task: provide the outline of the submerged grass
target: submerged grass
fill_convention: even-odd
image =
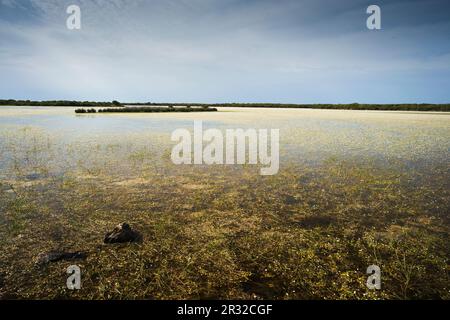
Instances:
[[[17,188],[17,195],[3,194],[1,199],[3,215],[0,226],[3,285],[1,291],[3,298],[152,299],[236,298],[241,299],[375,299],[449,298],[448,260],[449,255],[448,190],[440,189],[446,182],[443,176],[434,178],[433,183],[415,191],[407,184],[408,176],[371,167],[358,170],[340,162],[318,168],[288,169],[278,176],[267,178],[246,171],[231,169],[209,172],[205,169],[194,169],[187,174],[173,167],[164,177],[149,172],[143,177],[128,177],[125,181],[138,179],[139,183],[121,183],[120,176],[102,175],[82,177],[70,174],[39,187]],[[88,251],[88,259],[76,262],[82,269],[82,290],[74,292],[65,289],[65,269],[74,262],[60,261],[41,269],[36,268],[35,261],[37,254],[51,250]],[[125,220],[144,234],[144,243],[110,246],[102,244],[103,235],[114,226]],[[366,267],[375,263],[382,268],[383,289],[377,293],[366,288]]]
[[[449,263],[450,249],[449,208],[450,190],[449,165],[441,158],[446,139],[436,138],[437,149],[430,149],[414,134],[410,140],[401,137],[403,144],[389,137],[386,144],[373,144],[374,153],[360,158],[337,152],[326,141],[312,140],[313,144],[330,147],[322,161],[312,163],[287,157],[278,175],[268,177],[260,176],[258,168],[250,166],[175,166],[169,161],[170,146],[156,136],[137,146],[138,138],[131,135],[124,139],[59,144],[40,131],[23,129],[7,134],[2,131],[1,150],[6,159],[0,182],[0,299],[213,299],[450,299]],[[142,233],[145,240],[141,244],[103,245],[103,236],[117,224],[125,221]],[[35,262],[38,254],[54,250],[87,252],[87,259],[77,261],[58,261],[39,268]],[[72,292],[66,288],[66,267],[78,264],[82,271],[82,290]],[[373,264],[380,265],[382,273],[382,291],[373,291],[366,288],[366,268]],[[352,146],[358,148],[371,141],[362,134]],[[383,162],[377,156],[379,150],[390,150]],[[298,134],[287,135],[297,142],[304,132],[300,128]],[[306,144],[301,149],[309,152],[313,146]],[[423,161],[423,152],[430,155],[429,161]],[[422,155],[416,158],[411,150]]]

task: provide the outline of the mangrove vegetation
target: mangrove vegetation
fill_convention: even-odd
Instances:
[[[203,107],[192,108],[190,106],[174,108],[172,105],[167,107],[135,107],[113,108],[108,108],[96,110],[97,109],[76,109],[74,113],[135,113],[151,113],[172,112],[212,112],[217,111],[217,108]]]
[[[357,110],[374,110],[397,111],[425,111],[446,112],[450,111],[450,103],[446,104],[432,104],[428,103],[416,104],[362,104],[358,103],[344,104],[293,104],[271,103],[217,103],[213,104],[195,103],[178,103],[156,102],[139,102],[121,103],[117,101],[107,102],[77,101],[58,100],[46,101],[16,100],[11,99],[7,100],[0,100],[0,105],[9,106],[51,106],[84,107],[122,107],[126,105],[138,107],[141,106],[166,107],[170,108],[181,107],[185,108],[212,107],[260,108],[296,108],[319,109],[334,109]],[[138,112],[167,112],[162,110],[140,111]],[[129,111],[118,111],[121,112],[131,112]],[[183,111],[176,110],[178,113]]]

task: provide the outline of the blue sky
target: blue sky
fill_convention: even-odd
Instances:
[[[199,102],[366,103],[450,103],[450,2],[446,0],[389,0],[379,1],[353,0],[241,0],[77,0],[0,0],[0,99],[10,98],[40,100],[53,99],[142,101]],[[72,32],[66,28],[66,7],[71,4],[80,5],[82,14],[82,30]],[[367,30],[366,25],[366,8],[372,4],[380,5],[382,15],[382,30]]]

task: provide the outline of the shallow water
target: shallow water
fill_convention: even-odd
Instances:
[[[379,111],[327,110],[295,109],[221,108],[216,113],[148,114],[112,114],[76,115],[72,107],[0,107],[0,147],[3,151],[1,164],[4,169],[13,149],[18,152],[28,151],[30,156],[38,150],[45,154],[45,144],[51,146],[55,161],[62,160],[70,162],[79,159],[74,155],[89,153],[86,148],[101,148],[117,149],[117,156],[143,149],[166,154],[174,144],[170,139],[170,133],[177,128],[192,129],[194,120],[202,120],[204,128],[269,128],[280,129],[280,163],[306,162],[315,163],[334,157],[363,161],[403,161],[407,166],[448,162],[450,149],[450,114],[446,113],[393,112]],[[72,152],[73,160],[67,152],[75,147],[78,152]]]
[[[113,114],[75,115],[73,107],[0,107],[0,277],[5,278],[0,296],[16,298],[135,298],[139,299],[258,298],[364,299],[369,298],[448,298],[449,212],[449,190],[450,114],[440,113],[292,109],[246,109],[224,108],[212,113]],[[204,128],[280,128],[280,172],[274,176],[260,176],[258,170],[249,166],[175,166],[170,161],[171,131],[180,128],[192,129],[194,120],[203,120]],[[83,289],[76,296],[61,291],[66,261],[58,262],[47,269],[36,270],[34,262],[39,253],[58,249],[90,252],[87,261],[83,261]],[[125,220],[142,232],[146,240],[140,247],[128,246],[121,249],[101,246],[104,234],[117,224]],[[383,292],[367,292],[365,269],[374,262],[383,266]]]

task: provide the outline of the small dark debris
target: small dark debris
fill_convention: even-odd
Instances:
[[[142,240],[142,235],[136,231],[131,229],[131,227],[126,223],[122,223],[115,227],[114,230],[106,234],[103,242],[109,244],[118,243],[137,242],[141,242]]]
[[[290,195],[286,195],[288,196],[285,196],[285,204],[290,205],[291,205],[295,204],[299,202],[296,198]]]
[[[247,282],[243,283],[242,287],[243,291],[252,295],[253,297],[263,299],[276,299],[282,297],[282,289],[281,291],[282,285],[275,279],[270,279],[261,277],[253,274]]]
[[[31,174],[25,175],[25,177],[27,180],[31,180],[31,181],[40,179],[42,176],[41,174],[37,173],[33,173]]]
[[[70,252],[50,251],[52,252],[45,253],[41,253],[37,256],[36,261],[36,265],[40,266],[45,265],[51,262],[55,262],[63,260],[79,260],[84,259],[87,257],[87,253],[78,251],[76,252]]]
[[[327,226],[336,222],[336,218],[331,216],[317,215],[311,215],[313,216],[308,216],[303,218],[299,221],[296,223],[302,227],[307,228],[313,228],[318,227]]]

